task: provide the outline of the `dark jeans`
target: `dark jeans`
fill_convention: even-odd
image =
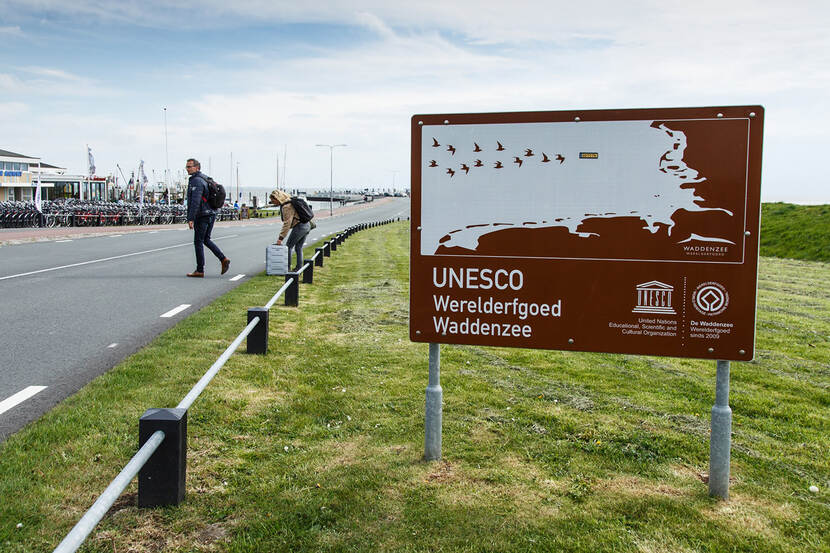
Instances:
[[[207,246],[219,260],[226,258],[219,248],[210,238],[216,216],[212,214],[197,217],[194,222],[194,243],[197,267],[196,272],[204,272],[205,259],[203,246]]]
[[[294,269],[295,271],[300,269],[303,264],[303,246],[305,242],[305,239],[310,230],[310,223],[299,223],[292,228],[285,245],[288,247],[288,264],[290,268],[291,250],[295,248],[297,259],[297,263]]]

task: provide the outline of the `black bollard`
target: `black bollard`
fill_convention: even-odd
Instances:
[[[285,306],[292,306],[297,307],[299,298],[299,272],[289,272],[285,274],[285,282],[287,282],[293,278],[293,281],[287,289],[284,295],[285,299]]]
[[[320,247],[316,247],[315,261],[315,265],[319,267],[323,267],[324,248]]]
[[[331,249],[331,251],[336,251],[337,249],[337,243],[336,239],[331,239],[329,242]]]
[[[139,472],[138,485],[138,507],[154,507],[179,504],[185,497],[186,456],[187,442],[187,413],[185,409],[152,408],[147,410],[139,420],[139,448],[157,431],[161,429],[165,434],[164,440]]]
[[[303,271],[302,284],[313,284],[314,263],[314,259],[310,259],[304,262],[305,270]]]
[[[266,307],[253,307],[248,309],[247,316],[248,325],[255,317],[259,316],[260,320],[247,337],[247,353],[252,354],[266,354],[268,350],[269,311]]]
[[[331,251],[330,242],[326,241],[323,246],[324,256],[326,257],[330,257],[331,255]]]

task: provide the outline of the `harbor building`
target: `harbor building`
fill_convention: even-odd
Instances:
[[[25,155],[0,149],[0,201],[34,201],[38,181],[40,181],[42,200],[49,200],[64,198],[102,199],[107,197],[108,182],[107,178],[68,174],[66,168],[45,163],[38,157]]]

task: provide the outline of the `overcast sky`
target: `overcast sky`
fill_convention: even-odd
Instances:
[[[127,174],[144,158],[147,172],[162,180],[168,151],[171,172],[182,171],[187,157],[196,156],[220,183],[231,182],[231,151],[243,186],[270,187],[276,183],[277,156],[286,153],[286,180],[294,188],[329,188],[329,151],[314,144],[348,144],[334,151],[334,188],[409,188],[410,120],[412,114],[761,104],[766,108],[762,200],[830,204],[830,185],[825,167],[830,146],[828,95],[830,88],[830,6],[826,1],[767,2],[557,1],[345,1],[291,2],[256,0],[214,1],[0,0],[0,148],[34,156],[79,173],[85,170],[87,143],[92,148],[99,176],[115,172],[117,163]],[[167,107],[167,146],[165,150],[164,111]]]

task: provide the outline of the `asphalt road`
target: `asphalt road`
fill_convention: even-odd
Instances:
[[[212,238],[232,261],[228,273],[220,276],[219,262],[206,247],[206,277],[200,280],[185,277],[195,266],[191,232],[183,224],[164,229],[119,234],[116,229],[113,234],[3,246],[0,251],[0,441],[38,417],[173,325],[256,274],[263,272],[265,245],[274,242],[281,225],[277,218],[252,222],[216,223]],[[357,223],[409,216],[409,198],[383,202],[371,208],[316,220],[318,226],[307,239],[308,244]],[[171,316],[161,316],[182,309]]]

